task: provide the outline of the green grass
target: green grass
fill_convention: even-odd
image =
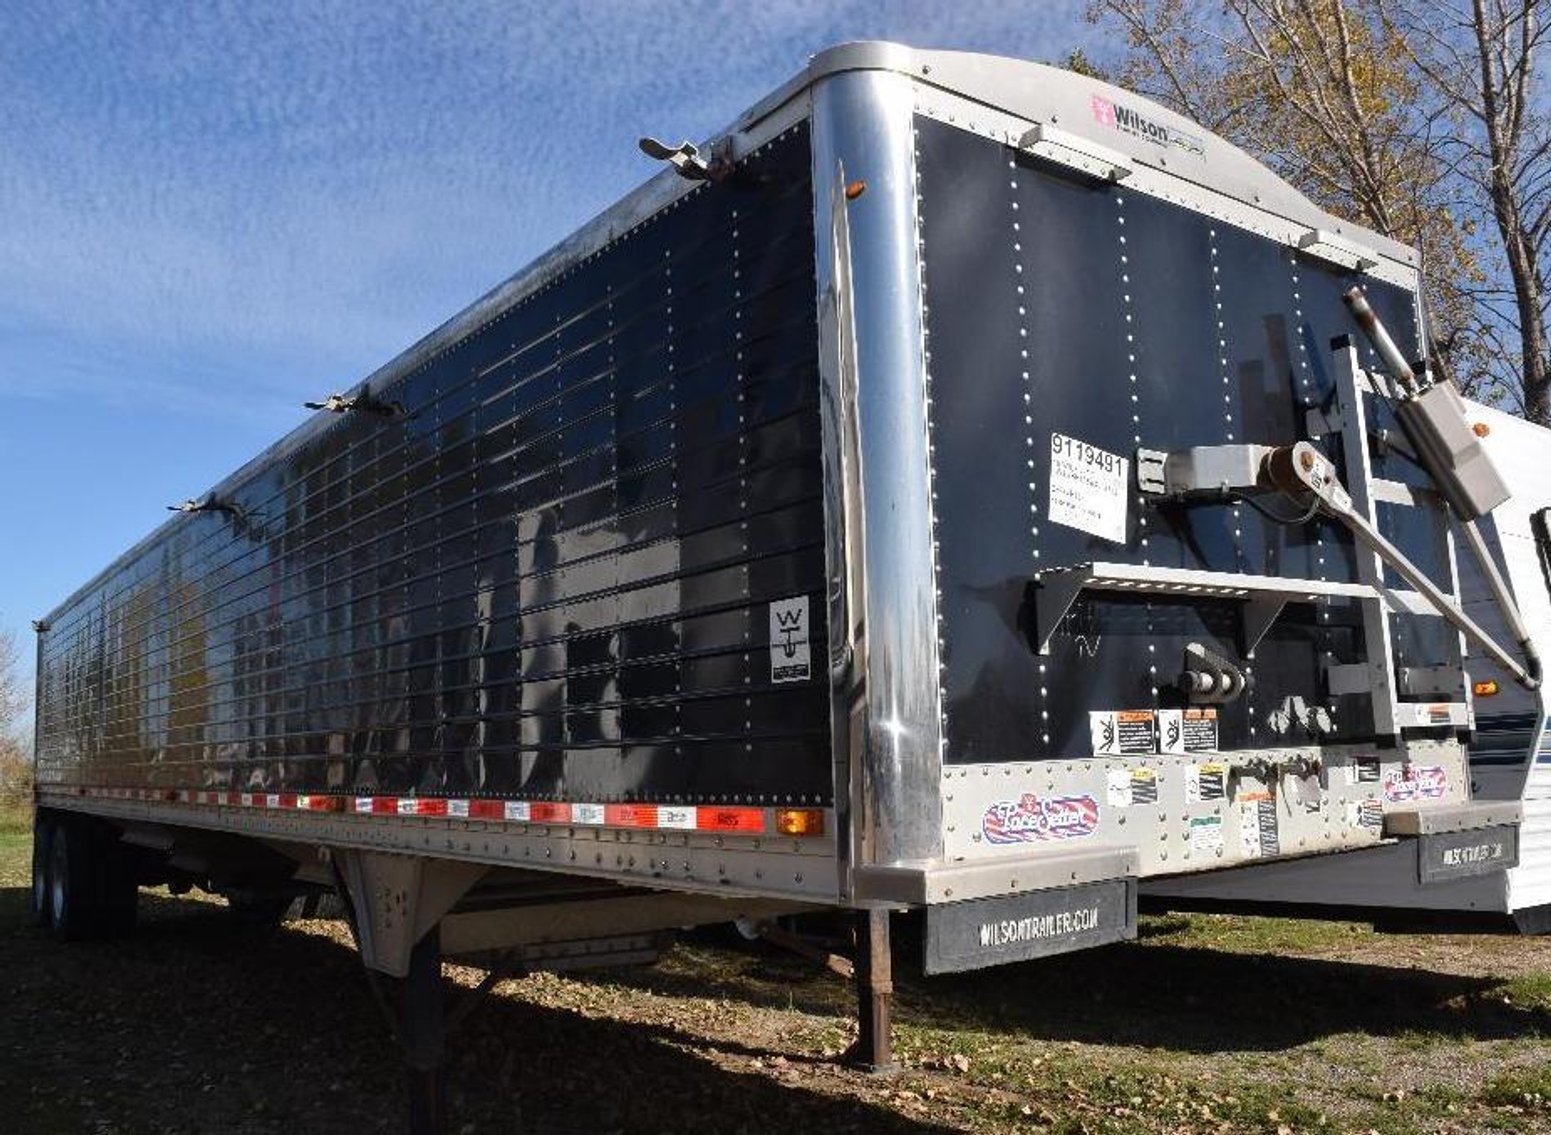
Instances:
[[[32,825],[32,810],[30,805],[0,800],[0,849],[10,850],[22,847],[30,848]]]
[[[1183,947],[1195,947],[1235,953],[1270,954],[1361,949],[1364,943],[1373,940],[1376,933],[1371,925],[1361,923],[1227,915],[1191,914],[1142,915],[1139,934],[1147,943]]]

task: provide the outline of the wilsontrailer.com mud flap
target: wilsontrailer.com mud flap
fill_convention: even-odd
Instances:
[[[1064,953],[1137,937],[1137,881],[1131,877],[996,897],[983,898],[926,908],[923,969],[928,975],[964,971]]]
[[[1424,886],[1489,874],[1519,866],[1519,828],[1523,811],[1518,801],[1480,801],[1455,807],[1391,813],[1386,819],[1385,834],[1413,838],[1416,846],[1417,881]]]
[[[1420,836],[1418,840],[1418,867],[1419,883],[1427,885],[1494,873],[1519,866],[1519,828],[1515,825],[1502,825],[1488,828]]]

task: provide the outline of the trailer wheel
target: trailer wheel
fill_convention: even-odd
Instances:
[[[35,814],[33,829],[31,913],[34,925],[39,928],[49,927],[51,920],[50,881],[49,866],[54,823],[47,813],[39,811]]]
[[[63,941],[77,941],[90,936],[90,921],[87,917],[90,901],[85,852],[80,825],[66,821],[60,821],[50,835],[47,873],[49,926],[55,937]]]
[[[48,838],[47,885],[48,925],[57,939],[69,942],[104,938],[133,929],[139,885],[132,861],[108,829],[87,818],[61,817],[52,823]]]

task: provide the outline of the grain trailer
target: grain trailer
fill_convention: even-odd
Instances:
[[[1178,115],[1095,79],[1013,59],[866,43],[832,48],[702,146],[642,140],[656,176],[355,387],[322,400],[303,426],[180,510],[38,623],[36,909],[65,938],[127,928],[139,883],[200,885],[262,910],[309,886],[343,894],[368,970],[403,981],[422,1123],[434,1109],[439,956],[500,954],[515,966],[567,966],[649,959],[663,929],[835,908],[860,912],[861,1060],[887,1064],[888,911],[921,909],[927,973],[982,967],[1133,936],[1139,880],[1398,844],[1442,881],[1476,869],[1449,857],[1461,832],[1517,833],[1518,803],[1473,799],[1468,768],[1469,701],[1458,693],[1463,632],[1533,685],[1533,667],[1458,609],[1452,513],[1472,517],[1495,506],[1493,472],[1432,375],[1389,376],[1425,351],[1415,252],[1327,215],[1244,153]]]

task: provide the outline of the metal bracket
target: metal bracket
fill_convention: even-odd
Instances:
[[[1322,229],[1309,229],[1299,239],[1296,247],[1309,255],[1348,270],[1364,271],[1377,266],[1381,261],[1373,250],[1347,239],[1339,234]]]
[[[400,402],[381,402],[365,391],[356,397],[350,397],[337,392],[329,394],[322,402],[313,401],[303,402],[304,408],[335,413],[361,412],[387,418],[408,416],[405,407]]]
[[[700,156],[700,148],[686,140],[675,146],[671,146],[651,136],[639,138],[638,145],[641,151],[652,159],[669,163],[681,177],[693,181],[720,181],[733,169],[731,137],[724,139],[712,147],[712,154],[709,162]]]
[[[408,975],[412,948],[445,916],[489,869],[485,864],[352,849],[333,849],[354,911],[358,942],[365,966],[397,978]]]
[[[1133,171],[1130,159],[1122,153],[1045,123],[1036,123],[1019,139],[1018,148],[1036,158],[1099,181],[1119,182],[1130,176]]]
[[[1244,605],[1241,615],[1242,639],[1241,647],[1244,657],[1253,658],[1258,645],[1285,608],[1287,596],[1268,593],[1251,597]]]
[[[1066,569],[1051,569],[1037,576],[1034,600],[1039,654],[1049,654],[1053,633],[1084,589],[1189,598],[1198,597],[1244,601],[1244,654],[1248,658],[1288,602],[1312,602],[1331,597],[1376,598],[1373,588],[1363,584],[1097,562]]]
[[[1413,696],[1447,696],[1451,698],[1462,697],[1467,684],[1460,667],[1449,665],[1401,667],[1398,672],[1399,687],[1403,693]]]

